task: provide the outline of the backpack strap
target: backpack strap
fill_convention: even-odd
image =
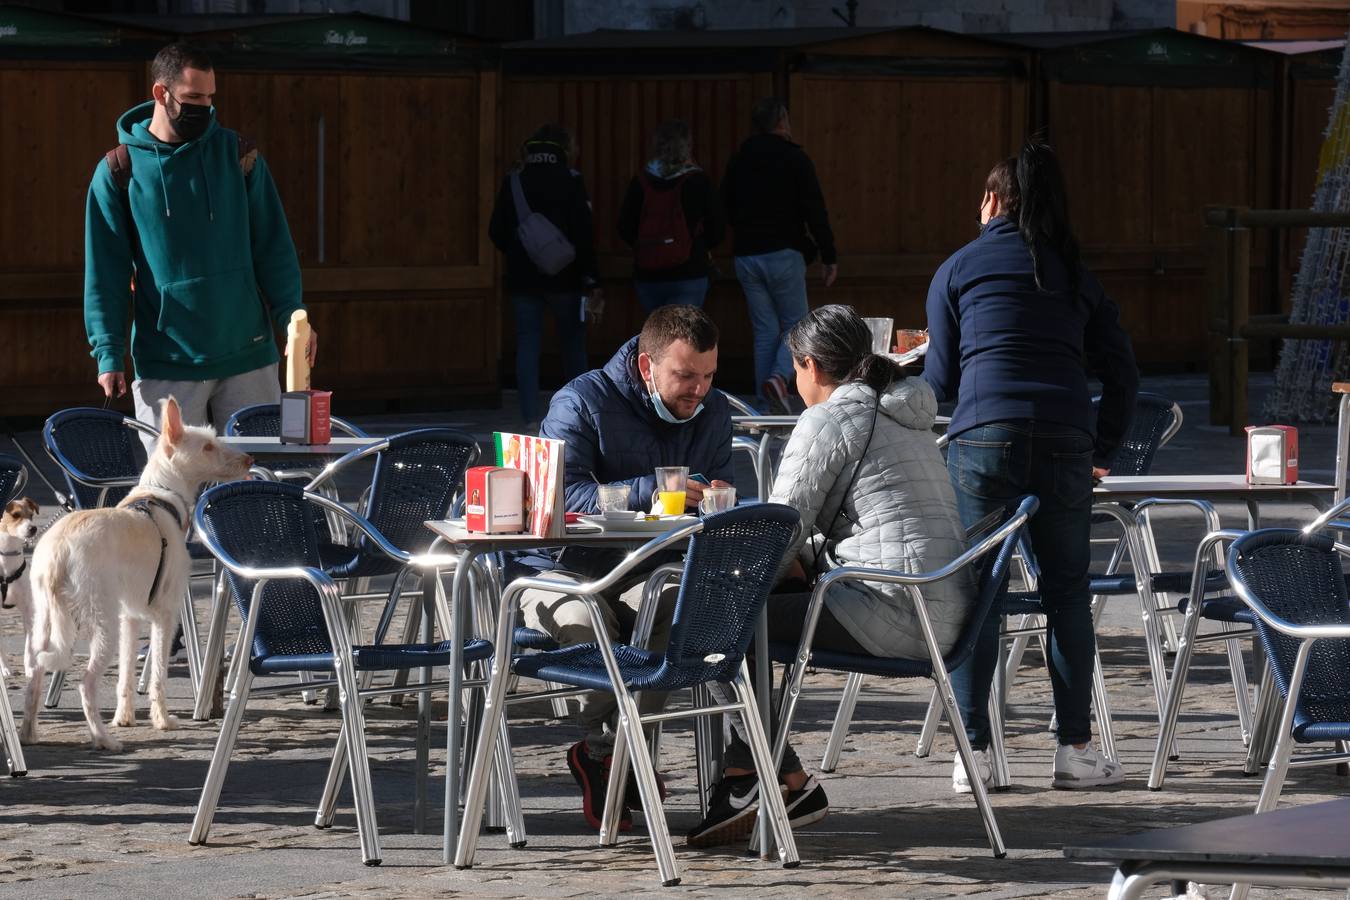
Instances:
[[[131,160],[128,145],[120,144],[105,153],[104,158],[117,189],[125,194],[128,190],[132,175]],[[236,137],[239,166],[245,178],[250,176],[256,164],[258,153],[256,140],[234,131]]]
[[[245,178],[250,176],[255,166],[258,153],[257,144],[253,139],[235,131],[238,147],[238,155],[240,168]]]
[[[107,152],[104,158],[111,176],[118,190],[124,192],[128,190],[131,178],[131,161],[128,147],[124,144],[119,144]]]

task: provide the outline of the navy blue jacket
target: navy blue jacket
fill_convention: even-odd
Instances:
[[[1129,337],[1120,326],[1118,310],[1091,273],[1081,269],[1077,294],[1071,293],[1067,272],[1055,252],[1042,252],[1044,292],[1036,289],[1031,255],[1013,222],[1000,216],[990,220],[979,237],[951,256],[934,275],[926,302],[930,342],[923,374],[940,401],[957,401],[949,431],[954,436],[979,425],[1018,420],[1034,420],[1075,427],[1095,436],[1094,465],[1108,467],[1132,418],[1139,375]],[[1095,427],[1087,379],[1090,370],[1104,385]]]
[[[565,441],[565,509],[586,513],[596,512],[597,477],[601,483],[625,482],[630,485],[630,509],[650,509],[656,488],[654,468],[669,465],[688,466],[691,474],[703,474],[710,480],[734,481],[731,410],[723,394],[711,390],[704,401],[704,409],[691,422],[670,424],[658,418],[636,366],[638,337],[632,337],[603,367],[580,375],[554,395],[540,431],[544,437]],[[604,575],[623,553],[571,547],[562,560],[564,567],[588,576]]]

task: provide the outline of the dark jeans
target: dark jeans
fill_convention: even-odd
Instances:
[[[586,326],[581,317],[583,298],[579,292],[566,293],[527,294],[513,293],[511,299],[513,305],[517,340],[516,373],[521,417],[527,423],[538,423],[542,418],[539,406],[539,369],[546,310],[552,313],[556,323],[557,341],[562,360],[564,381],[569,381],[586,371]]]
[[[811,593],[785,593],[771,595],[768,600],[769,641],[796,645],[800,640]],[[821,611],[811,646],[816,648],[854,654],[868,655],[866,651],[825,606]],[[723,718],[729,727],[724,754],[724,768],[755,769],[753,757],[738,717],[729,714]],[[781,775],[803,770],[802,766],[792,747],[787,745],[779,770]],[[771,695],[771,726],[768,732],[771,750],[774,735],[778,728],[778,704]],[[757,669],[754,658],[748,658],[747,663],[757,698],[762,688],[757,679]],[[719,685],[710,685],[716,694],[724,689]],[[726,698],[719,698],[719,702],[732,702],[728,690]],[[771,690],[771,685],[762,689]]]
[[[1040,593],[1047,620],[1048,663],[1058,723],[1059,744],[1081,744],[1091,739],[1090,707],[1095,641],[1088,586],[1092,489],[1092,438],[1072,427],[1046,423],[1015,421],[974,427],[954,437],[948,448],[948,468],[962,520],[967,529],[994,510],[1013,511],[1022,494],[1035,494],[1041,505],[1028,524],[1030,543],[1041,570]],[[997,607],[987,619],[971,658],[952,674],[953,686],[972,747],[988,748],[990,727],[986,706],[998,660],[998,636],[1001,620]]]
[[[690,305],[701,308],[704,304],[709,285],[709,278],[705,277],[671,281],[635,281],[636,294],[645,312],[650,313],[661,306],[675,304]]]

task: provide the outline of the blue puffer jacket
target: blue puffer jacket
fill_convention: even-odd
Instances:
[[[656,489],[654,468],[669,465],[687,465],[691,474],[702,474],[710,480],[734,481],[731,410],[722,393],[712,390],[705,399],[703,411],[687,423],[671,424],[658,418],[636,366],[638,338],[634,337],[624,344],[603,368],[580,375],[554,395],[540,431],[544,437],[565,441],[565,508],[569,511],[588,513],[597,511],[595,478],[602,483],[629,483],[631,509],[649,509]],[[560,562],[565,568],[587,576],[603,576],[621,556],[622,552],[571,547]],[[518,561],[536,569],[549,567],[534,555]]]

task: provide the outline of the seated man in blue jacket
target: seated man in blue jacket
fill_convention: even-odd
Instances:
[[[715,485],[730,485],[733,475],[731,413],[726,398],[711,389],[717,366],[718,328],[702,310],[685,304],[660,307],[648,317],[639,336],[628,340],[603,368],[580,375],[555,395],[540,430],[544,436],[565,441],[565,493],[567,511],[597,512],[597,481],[630,485],[629,508],[649,510],[656,488],[655,467],[673,465],[688,466],[690,473],[703,475]],[[612,694],[595,693],[582,696],[579,714],[586,737],[568,750],[568,765],[583,792],[583,811],[588,824],[599,830],[618,710]],[[582,601],[546,592],[529,590],[522,598],[522,623],[548,634],[564,646],[595,640],[590,618]],[[569,547],[556,561],[534,555],[515,561],[535,572],[566,570],[585,578],[604,576],[625,556],[621,551]],[[611,639],[626,639],[631,632],[646,576],[601,598]],[[667,638],[676,590],[666,590],[648,646],[660,650]],[[686,504],[695,510],[707,485],[692,479],[687,483]],[[648,692],[639,699],[642,712],[656,712],[664,705],[665,696]],[[629,808],[640,804],[631,778],[620,827],[631,828]],[[650,569],[670,559],[656,559]]]

